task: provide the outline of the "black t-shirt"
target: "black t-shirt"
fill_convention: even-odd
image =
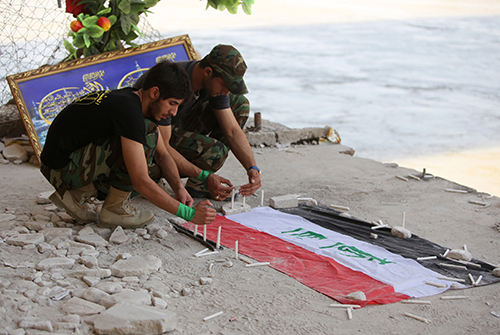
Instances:
[[[69,155],[76,150],[91,143],[114,136],[122,136],[146,145],[144,117],[140,99],[134,92],[131,87],[118,90],[93,92],[76,100],[66,107],[59,113],[50,126],[41,156],[41,161],[50,168],[56,169],[64,167],[69,161]]]
[[[205,89],[201,89],[198,93],[200,95],[193,95],[192,99],[189,102],[181,104],[175,117],[168,117],[158,122],[157,124],[163,126],[168,126],[175,123],[182,118],[189,114],[194,107],[208,100],[210,105],[214,109],[225,109],[230,108],[230,101],[228,95],[210,96]],[[188,75],[190,84],[192,85],[193,70],[195,66],[200,61],[179,61],[178,64],[185,69]],[[149,71],[148,70],[140,77],[134,85],[135,90],[142,88],[144,81]]]

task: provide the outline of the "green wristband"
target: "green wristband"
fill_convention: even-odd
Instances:
[[[197,180],[201,181],[201,182],[205,183],[205,182],[212,173],[212,172],[206,170],[202,170],[197,178]]]
[[[188,221],[188,222],[192,220],[194,216],[196,211],[195,209],[180,203],[178,209],[176,213],[177,216],[182,218]]]

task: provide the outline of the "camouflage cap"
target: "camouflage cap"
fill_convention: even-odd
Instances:
[[[208,63],[209,63],[213,70],[222,76],[225,86],[231,93],[240,95],[248,93],[243,77],[244,74],[247,68],[245,61],[239,51],[232,46],[219,44],[220,45],[215,46],[207,56]]]

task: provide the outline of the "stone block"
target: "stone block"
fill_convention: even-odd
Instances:
[[[147,306],[141,306],[129,304],[117,304],[102,313],[94,319],[94,329],[97,334],[115,335],[122,334],[140,334],[144,335],[161,334],[174,330],[177,326],[177,317],[175,313],[168,310]]]
[[[239,213],[246,212],[251,210],[251,206],[247,205],[248,204],[243,205],[242,203],[236,202],[235,201],[233,208],[231,208],[231,203],[224,204],[222,207],[222,211],[224,215],[230,215]]]
[[[269,203],[270,207],[277,209],[278,208],[284,208],[297,207],[298,205],[298,196],[296,195],[282,195],[284,196],[279,196],[270,198]]]

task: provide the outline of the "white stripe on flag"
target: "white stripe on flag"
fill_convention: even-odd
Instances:
[[[443,284],[449,286],[449,282],[437,278],[442,275],[426,268],[414,260],[405,258],[397,254],[392,253],[385,249],[324,228],[296,215],[287,214],[268,207],[258,207],[249,212],[231,215],[226,218],[246,226],[269,234],[323,256],[329,257],[337,262],[354,270],[362,272],[377,280],[393,286],[395,291],[415,298],[442,293],[446,289],[425,284],[426,281]]]

